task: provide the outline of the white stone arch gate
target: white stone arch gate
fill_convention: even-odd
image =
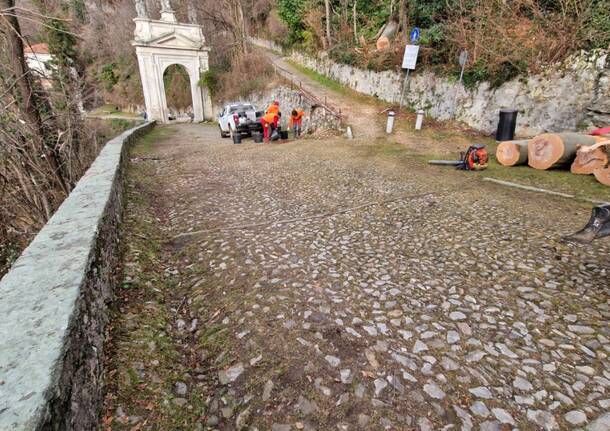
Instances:
[[[201,26],[196,24],[178,23],[168,3],[162,3],[164,7],[161,14],[161,20],[152,20],[147,17],[145,12],[138,10],[138,17],[134,19],[135,25],[133,44],[136,49],[147,115],[149,119],[165,123],[169,122],[169,115],[163,79],[164,72],[170,65],[177,64],[183,66],[189,75],[194,121],[198,122],[207,119],[212,119],[214,115],[208,89],[199,85],[200,74],[209,70],[208,56],[209,48],[205,44],[205,40]]]

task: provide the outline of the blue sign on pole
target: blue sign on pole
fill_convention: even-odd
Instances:
[[[412,43],[414,43],[418,41],[420,37],[420,30],[418,27],[414,27],[410,33],[410,39]]]

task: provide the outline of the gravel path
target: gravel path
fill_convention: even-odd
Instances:
[[[430,167],[393,153],[389,144],[339,141],[302,141],[276,145],[234,144],[217,138],[214,126],[185,125],[161,128],[162,136],[154,145],[138,149],[129,178],[130,197],[126,224],[125,287],[113,334],[114,355],[109,365],[111,381],[104,422],[108,429],[136,429],[381,430],[513,430],[610,430],[610,363],[609,242],[588,246],[562,244],[557,238],[582,226],[590,210],[572,202],[483,184],[464,173]]]

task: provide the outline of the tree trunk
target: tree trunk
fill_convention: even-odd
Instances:
[[[331,33],[331,29],[330,8],[330,0],[325,0],[325,4],[326,26],[326,33],[327,43],[328,49],[332,47]]]
[[[609,161],[610,144],[610,140],[604,140],[593,145],[582,147],[577,150],[576,157],[571,167],[571,172],[575,174],[583,174],[588,175],[593,174],[595,169],[603,168],[607,166]]]
[[[408,34],[408,5],[407,0],[400,0],[399,7],[399,26],[400,32],[404,35]]]
[[[241,0],[229,0],[228,4],[230,8],[231,31],[235,40],[236,47],[235,54],[236,58],[240,58],[249,51],[249,47],[247,37],[247,31],[243,7]]]
[[[391,41],[397,33],[398,27],[398,23],[394,20],[390,20],[385,26],[385,27],[377,41],[376,46],[379,51],[384,50],[389,47]]]
[[[14,12],[15,0],[0,0],[0,10],[7,12],[0,17],[0,29],[5,35],[11,54],[10,59],[11,63],[6,65],[12,72],[11,81],[16,81],[15,89],[19,92],[17,99],[19,100],[27,121],[38,131],[42,131],[42,122],[36,104],[31,82],[31,75],[24,58],[24,49],[19,22],[16,17],[8,14]]]
[[[515,141],[505,141],[500,143],[497,148],[496,155],[498,162],[504,166],[513,166],[527,163],[528,157],[528,140],[517,140]]]
[[[565,133],[557,134],[547,133],[539,135],[532,139],[528,147],[528,163],[531,167],[542,170],[559,167],[571,162],[574,158],[578,149],[583,146],[593,145],[596,139],[591,136],[574,133]]]
[[[354,40],[356,44],[358,44],[357,25],[357,9],[356,11],[357,5],[357,0],[354,0],[352,13],[353,17],[353,26]]]

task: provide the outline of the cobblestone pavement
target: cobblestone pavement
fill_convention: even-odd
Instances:
[[[477,181],[471,174],[430,167],[401,155],[390,143],[302,141],[278,145],[234,144],[217,138],[214,127],[189,125],[162,129],[162,139],[134,158],[129,187],[140,197],[129,201],[126,236],[134,240],[125,257],[125,286],[129,286],[115,324],[114,345],[117,352],[110,371],[112,378],[105,419],[108,429],[136,429],[381,430],[529,430],[610,430],[610,306],[609,301],[610,243],[602,242],[587,246],[560,243],[559,237],[578,228],[588,219],[589,209],[573,202],[510,190]],[[145,242],[147,227],[161,238],[158,254],[146,259]],[[152,316],[163,321],[155,327]]]

